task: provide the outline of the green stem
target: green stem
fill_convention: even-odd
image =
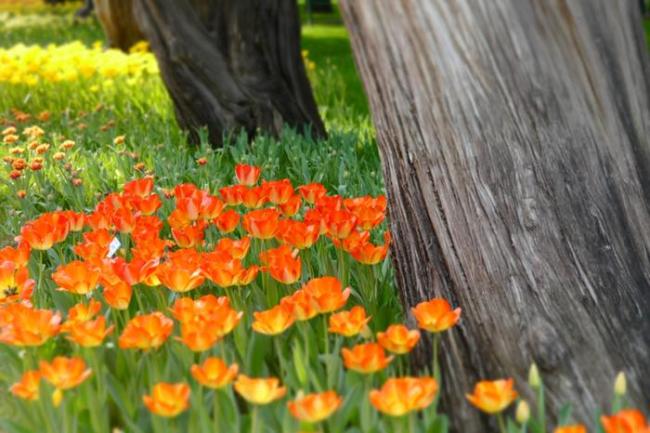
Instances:
[[[539,425],[541,426],[541,430],[545,432],[546,430],[545,404],[544,386],[541,382],[537,391],[537,414]]]
[[[214,427],[213,432],[215,433],[219,433],[220,429],[220,425],[219,421],[220,417],[219,400],[219,390],[215,390],[214,392],[213,403],[213,415]]]
[[[251,414],[251,433],[258,433],[258,409],[257,405],[253,405],[252,407]]]
[[[408,416],[408,432],[411,433],[415,433],[416,431],[416,414],[414,413],[410,413]]]
[[[500,432],[503,433],[507,433],[504,420],[503,415],[502,413],[498,413],[497,416],[497,420],[499,427]]]
[[[330,354],[329,345],[328,324],[328,319],[326,314],[322,314],[323,331],[324,337],[324,353],[328,355]]]
[[[433,339],[433,375],[437,382],[440,380],[440,371],[438,353],[440,342],[440,333],[435,333]]]

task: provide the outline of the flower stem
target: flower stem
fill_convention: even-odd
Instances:
[[[214,427],[213,432],[215,433],[219,433],[220,429],[220,425],[219,420],[220,419],[219,414],[220,409],[219,408],[219,390],[215,390],[214,392],[213,405],[213,413]]]
[[[258,433],[258,407],[255,405],[252,406],[251,415],[251,433]]]
[[[502,413],[498,413],[497,416],[497,420],[499,427],[500,432],[503,433],[507,433],[507,432],[504,419]]]

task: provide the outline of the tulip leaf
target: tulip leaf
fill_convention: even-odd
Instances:
[[[427,433],[447,433],[449,426],[448,418],[444,415],[438,415],[433,422],[428,428]]]
[[[572,412],[572,408],[570,404],[566,404],[561,407],[561,408],[559,412],[558,419],[558,425],[561,426],[569,423],[571,419]]]

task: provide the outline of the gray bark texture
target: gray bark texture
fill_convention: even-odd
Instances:
[[[277,135],[285,125],[309,132],[318,137],[326,136],[325,129],[319,114],[306,73],[300,49],[300,23],[296,0],[134,0],[136,17],[158,60],[163,78],[175,104],[177,118],[181,127],[189,131],[193,142],[197,140],[196,128],[207,127],[211,144],[221,145],[224,134],[243,129],[252,137],[259,130]]]
[[[595,410],[607,411],[616,372],[627,372],[630,403],[645,409],[650,403],[650,86],[648,53],[635,0],[342,0],[341,7],[357,63],[369,100],[380,147],[388,195],[399,289],[406,308],[438,295],[463,308],[462,325],[443,335],[443,405],[458,432],[483,432],[486,421],[464,398],[477,380],[513,376],[522,395],[531,397],[525,382],[530,363],[538,363],[548,388],[548,400],[554,417],[562,403],[572,403],[575,419],[593,426]]]
[[[133,15],[133,0],[95,0],[95,8],[98,19],[103,29],[110,47],[117,48],[127,52],[136,43],[145,39],[137,24]],[[93,10],[91,1],[88,13]]]

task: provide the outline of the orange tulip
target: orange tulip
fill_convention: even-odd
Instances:
[[[327,313],[338,310],[344,306],[350,296],[351,288],[342,289],[342,284],[337,277],[325,277],[315,278],[306,283],[302,288],[307,294],[313,298],[320,313]]]
[[[343,209],[343,201],[340,195],[328,196],[326,195],[319,198],[315,201],[315,208],[324,213],[332,211],[339,211]]]
[[[144,197],[149,196],[153,189],[154,183],[152,177],[143,177],[145,178],[137,179],[133,180],[125,184],[123,188],[124,193],[131,196]]]
[[[85,214],[79,212],[69,211],[62,211],[61,213],[67,218],[69,225],[69,231],[74,232],[78,232],[82,230],[85,224]]]
[[[65,323],[61,326],[61,331],[65,332],[69,327],[76,323],[91,321],[100,311],[101,307],[101,303],[94,299],[90,299],[88,304],[80,303],[76,304],[68,310],[67,319]]]
[[[114,210],[111,216],[111,221],[116,230],[121,233],[131,233],[135,229],[136,223],[136,216],[125,204]]]
[[[256,184],[261,173],[261,169],[257,166],[240,163],[235,165],[235,173],[238,180],[241,185],[251,186]]]
[[[238,364],[233,364],[228,367],[222,359],[214,357],[209,357],[200,365],[194,364],[191,368],[191,374],[200,384],[206,387],[214,389],[219,389],[225,387],[233,381],[237,375],[238,371]]]
[[[268,271],[275,280],[284,284],[292,284],[299,280],[301,275],[301,261],[297,250],[293,251],[286,244],[279,247],[262,251],[259,255],[260,260],[265,266],[264,270]]]
[[[131,206],[141,214],[148,216],[153,215],[162,205],[160,197],[156,194],[152,194],[144,197],[136,196],[129,196],[128,199]]]
[[[438,384],[434,378],[426,377],[414,378],[416,377],[405,377],[403,378],[392,378],[387,380],[379,390],[375,389],[371,390],[369,394],[369,398],[372,405],[379,411],[389,416],[398,417],[402,416],[412,411],[422,410],[430,405],[434,401],[438,388]]]
[[[369,242],[363,243],[352,249],[350,252],[354,259],[363,264],[370,265],[376,264],[384,260],[388,251],[391,239],[389,231],[384,233],[384,245],[375,245]]]
[[[370,230],[380,224],[385,219],[386,203],[386,197],[383,195],[375,198],[368,196],[345,199],[343,202],[344,206],[356,216],[359,226],[364,230]]]
[[[357,218],[351,212],[344,210],[330,210],[324,214],[324,220],[328,233],[332,238],[341,239],[347,238],[350,235],[357,224]]]
[[[132,295],[132,286],[122,281],[118,281],[114,283],[110,283],[105,280],[102,284],[104,288],[103,293],[106,302],[112,309],[123,310],[128,308]]]
[[[481,381],[476,384],[473,393],[466,395],[467,399],[476,407],[482,411],[491,414],[495,414],[504,410],[516,399],[518,395],[514,388],[514,383],[513,379],[503,379],[492,381]]]
[[[578,424],[574,425],[572,425],[557,427],[554,431],[554,433],[587,433],[587,430],[585,426]]]
[[[309,248],[315,244],[320,235],[320,225],[315,223],[306,223],[298,221],[288,220],[282,220],[279,225],[276,235],[276,238],[281,241],[290,245],[295,248],[302,249]]]
[[[0,261],[9,261],[14,263],[17,268],[27,267],[31,253],[31,249],[28,242],[20,241],[16,247],[7,246],[0,249]]]
[[[159,237],[160,232],[163,228],[163,221],[155,215],[139,215],[136,219],[136,226],[131,236],[135,244],[141,248],[147,247],[149,243],[153,242],[157,243],[148,249],[155,250],[160,250],[159,254],[155,257],[160,257],[164,248],[160,248],[159,244],[161,241]]]
[[[298,187],[298,190],[305,201],[311,204],[313,204],[320,198],[325,196],[327,192],[325,187],[319,183],[312,183],[304,185]]]
[[[107,257],[109,250],[109,246],[113,238],[113,234],[105,229],[98,229],[83,234],[84,241],[74,246],[73,251],[79,256],[83,258],[86,262],[98,265]]]
[[[299,195],[293,195],[284,203],[279,205],[278,207],[283,215],[286,217],[291,217],[297,214],[303,201]]]
[[[203,284],[205,278],[203,276],[200,269],[201,261],[201,256],[195,249],[181,249],[168,254],[167,260],[159,265],[156,274],[162,284],[171,290],[177,292],[186,292],[194,289]]]
[[[75,260],[63,265],[59,266],[55,272],[50,276],[59,286],[58,290],[64,291],[76,294],[87,294],[93,291],[98,284],[99,274],[95,267],[85,262]]]
[[[342,348],[342,355],[344,360],[344,364],[346,368],[365,374],[373,373],[384,369],[392,361],[393,357],[386,357],[384,349],[379,344],[373,343],[366,343],[354,346],[351,350],[347,348]]]
[[[31,297],[35,285],[35,281],[29,278],[29,271],[27,267],[19,267],[15,262],[7,260],[0,259],[0,304],[12,302],[20,299],[25,300]]]
[[[178,384],[160,382],[154,386],[151,395],[147,395],[143,396],[143,401],[146,407],[154,414],[164,417],[173,418],[189,408],[190,387],[184,383],[176,383]]]
[[[210,195],[207,191],[196,189],[190,195],[182,196],[176,196],[176,208],[174,212],[181,220],[185,220],[187,223],[201,219],[207,220],[215,218],[221,213],[225,205],[221,200],[214,196]]]
[[[370,233],[366,231],[354,231],[346,238],[341,240],[333,238],[331,238],[332,241],[337,248],[340,248],[347,252],[351,253],[353,251],[364,245],[369,243],[370,237]]]
[[[289,401],[287,405],[289,410],[293,417],[302,422],[317,423],[326,419],[342,405],[342,398],[334,391],[324,391],[326,392],[309,394],[304,396],[298,396],[294,401]]]
[[[50,310],[42,309],[37,309],[28,304],[14,303],[6,306],[0,310],[0,342],[7,344],[18,346],[40,346],[59,333],[61,317],[60,314]]]
[[[269,335],[277,335],[282,333],[294,323],[295,319],[292,306],[282,303],[272,308],[264,311],[253,313],[255,319],[252,325],[253,330],[259,333]]]
[[[306,209],[303,220],[307,224],[313,224],[319,227],[319,233],[322,235],[327,233],[327,227],[325,221],[325,214],[318,209]]]
[[[217,343],[221,338],[218,328],[213,326],[211,322],[199,321],[192,321],[181,325],[181,338],[176,337],[191,350],[195,352],[201,352],[209,349]]]
[[[203,220],[198,220],[192,224],[179,228],[171,228],[172,235],[177,245],[181,248],[195,248],[202,245],[204,241],[206,224]]]
[[[418,342],[420,338],[420,332],[417,330],[409,330],[405,325],[390,325],[385,332],[381,332],[377,333],[377,339],[380,345],[390,352],[398,354],[404,354],[410,352]]]
[[[246,285],[253,281],[257,275],[259,268],[254,265],[248,268],[243,267],[241,260],[233,258],[229,253],[220,250],[216,250],[212,252],[203,254],[201,269],[202,274],[220,287],[228,287],[236,285]]]
[[[329,326],[328,331],[332,333],[342,335],[346,337],[351,337],[356,335],[366,328],[367,324],[371,318],[367,317],[365,309],[360,306],[356,306],[348,311],[343,311],[333,314],[329,318]]]
[[[426,302],[419,303],[412,311],[417,320],[419,328],[435,333],[444,331],[454,326],[459,320],[461,313],[461,308],[452,309],[450,304],[446,300],[437,298]]]
[[[221,233],[230,233],[234,231],[239,224],[240,216],[235,210],[230,209],[223,212],[218,217],[213,220],[213,222]]]
[[[279,205],[285,204],[290,200],[294,193],[293,187],[291,183],[288,179],[279,180],[263,182],[262,187],[266,192],[269,201],[274,204]]]
[[[26,400],[38,400],[39,396],[39,389],[41,374],[39,370],[31,370],[25,372],[22,376],[20,381],[13,384],[10,388],[11,393],[16,396]]]
[[[191,197],[193,195],[198,191],[198,187],[191,183],[185,183],[183,184],[179,184],[174,187],[173,194],[170,195],[178,199],[182,199],[187,197]]]
[[[92,213],[86,217],[86,222],[93,230],[112,229],[111,210],[106,202],[100,202]]]
[[[219,338],[229,334],[239,322],[243,314],[242,312],[238,312],[231,308],[230,303],[227,297],[219,297],[209,294],[202,297],[196,300],[186,297],[180,298],[176,300],[171,310],[173,315],[183,326],[187,325],[192,326],[196,324],[204,324],[212,328]]]
[[[314,317],[319,313],[315,306],[314,300],[303,290],[299,290],[290,295],[281,299],[281,303],[289,306],[293,310],[293,314],[296,320],[303,321],[308,320]]]
[[[244,185],[231,185],[233,186],[222,187],[219,191],[221,197],[225,204],[229,206],[236,206],[242,204],[244,194],[248,188]]]
[[[246,207],[252,209],[259,208],[263,206],[268,200],[268,191],[259,185],[254,187],[246,187],[241,190],[241,203]]]
[[[160,262],[158,258],[148,260],[144,260],[139,257],[140,251],[137,251],[137,254],[134,253],[131,262],[127,262],[121,257],[117,257],[110,263],[112,272],[121,280],[129,285],[135,285],[148,279],[157,269]]]
[[[61,356],[57,356],[51,362],[41,361],[38,366],[43,378],[49,382],[55,387],[62,390],[70,389],[76,387],[88,378],[91,373],[91,369],[87,368],[84,360],[79,357],[74,357],[70,358]]]
[[[235,391],[250,403],[258,405],[265,405],[283,397],[286,393],[286,388],[280,386],[279,380],[276,378],[251,378],[242,374],[240,374],[234,384]]]
[[[221,251],[225,252],[231,256],[232,258],[241,260],[246,257],[250,248],[251,241],[250,237],[247,236],[240,239],[234,239],[225,237],[220,239],[215,247],[215,251]]]
[[[642,412],[636,409],[624,409],[610,416],[601,416],[601,421],[606,433],[650,433],[650,426],[647,422],[645,417]]]
[[[158,311],[150,314],[136,316],[128,322],[119,338],[118,343],[121,349],[135,348],[145,350],[161,346],[167,339],[170,335],[173,329],[173,321]]]
[[[201,297],[196,300],[188,297],[182,297],[177,299],[171,309],[173,316],[182,323],[187,323],[193,321],[205,321],[209,320],[214,316],[221,316],[226,314],[226,311],[231,310],[230,302],[228,298],[224,296],[220,297],[210,294]]]
[[[66,326],[65,331],[69,334],[68,339],[83,347],[96,347],[102,344],[105,337],[113,331],[114,326],[106,327],[106,323],[104,315],[92,320],[73,322],[71,326]]]
[[[51,212],[42,214],[39,218],[25,224],[21,230],[22,238],[29,244],[31,248],[39,250],[46,250],[50,248],[55,244],[61,242],[67,237],[69,230],[69,222],[67,217],[61,212]]]
[[[278,211],[272,208],[253,210],[245,214],[243,218],[243,227],[252,237],[260,239],[269,239],[273,238],[279,225],[280,215]]]

